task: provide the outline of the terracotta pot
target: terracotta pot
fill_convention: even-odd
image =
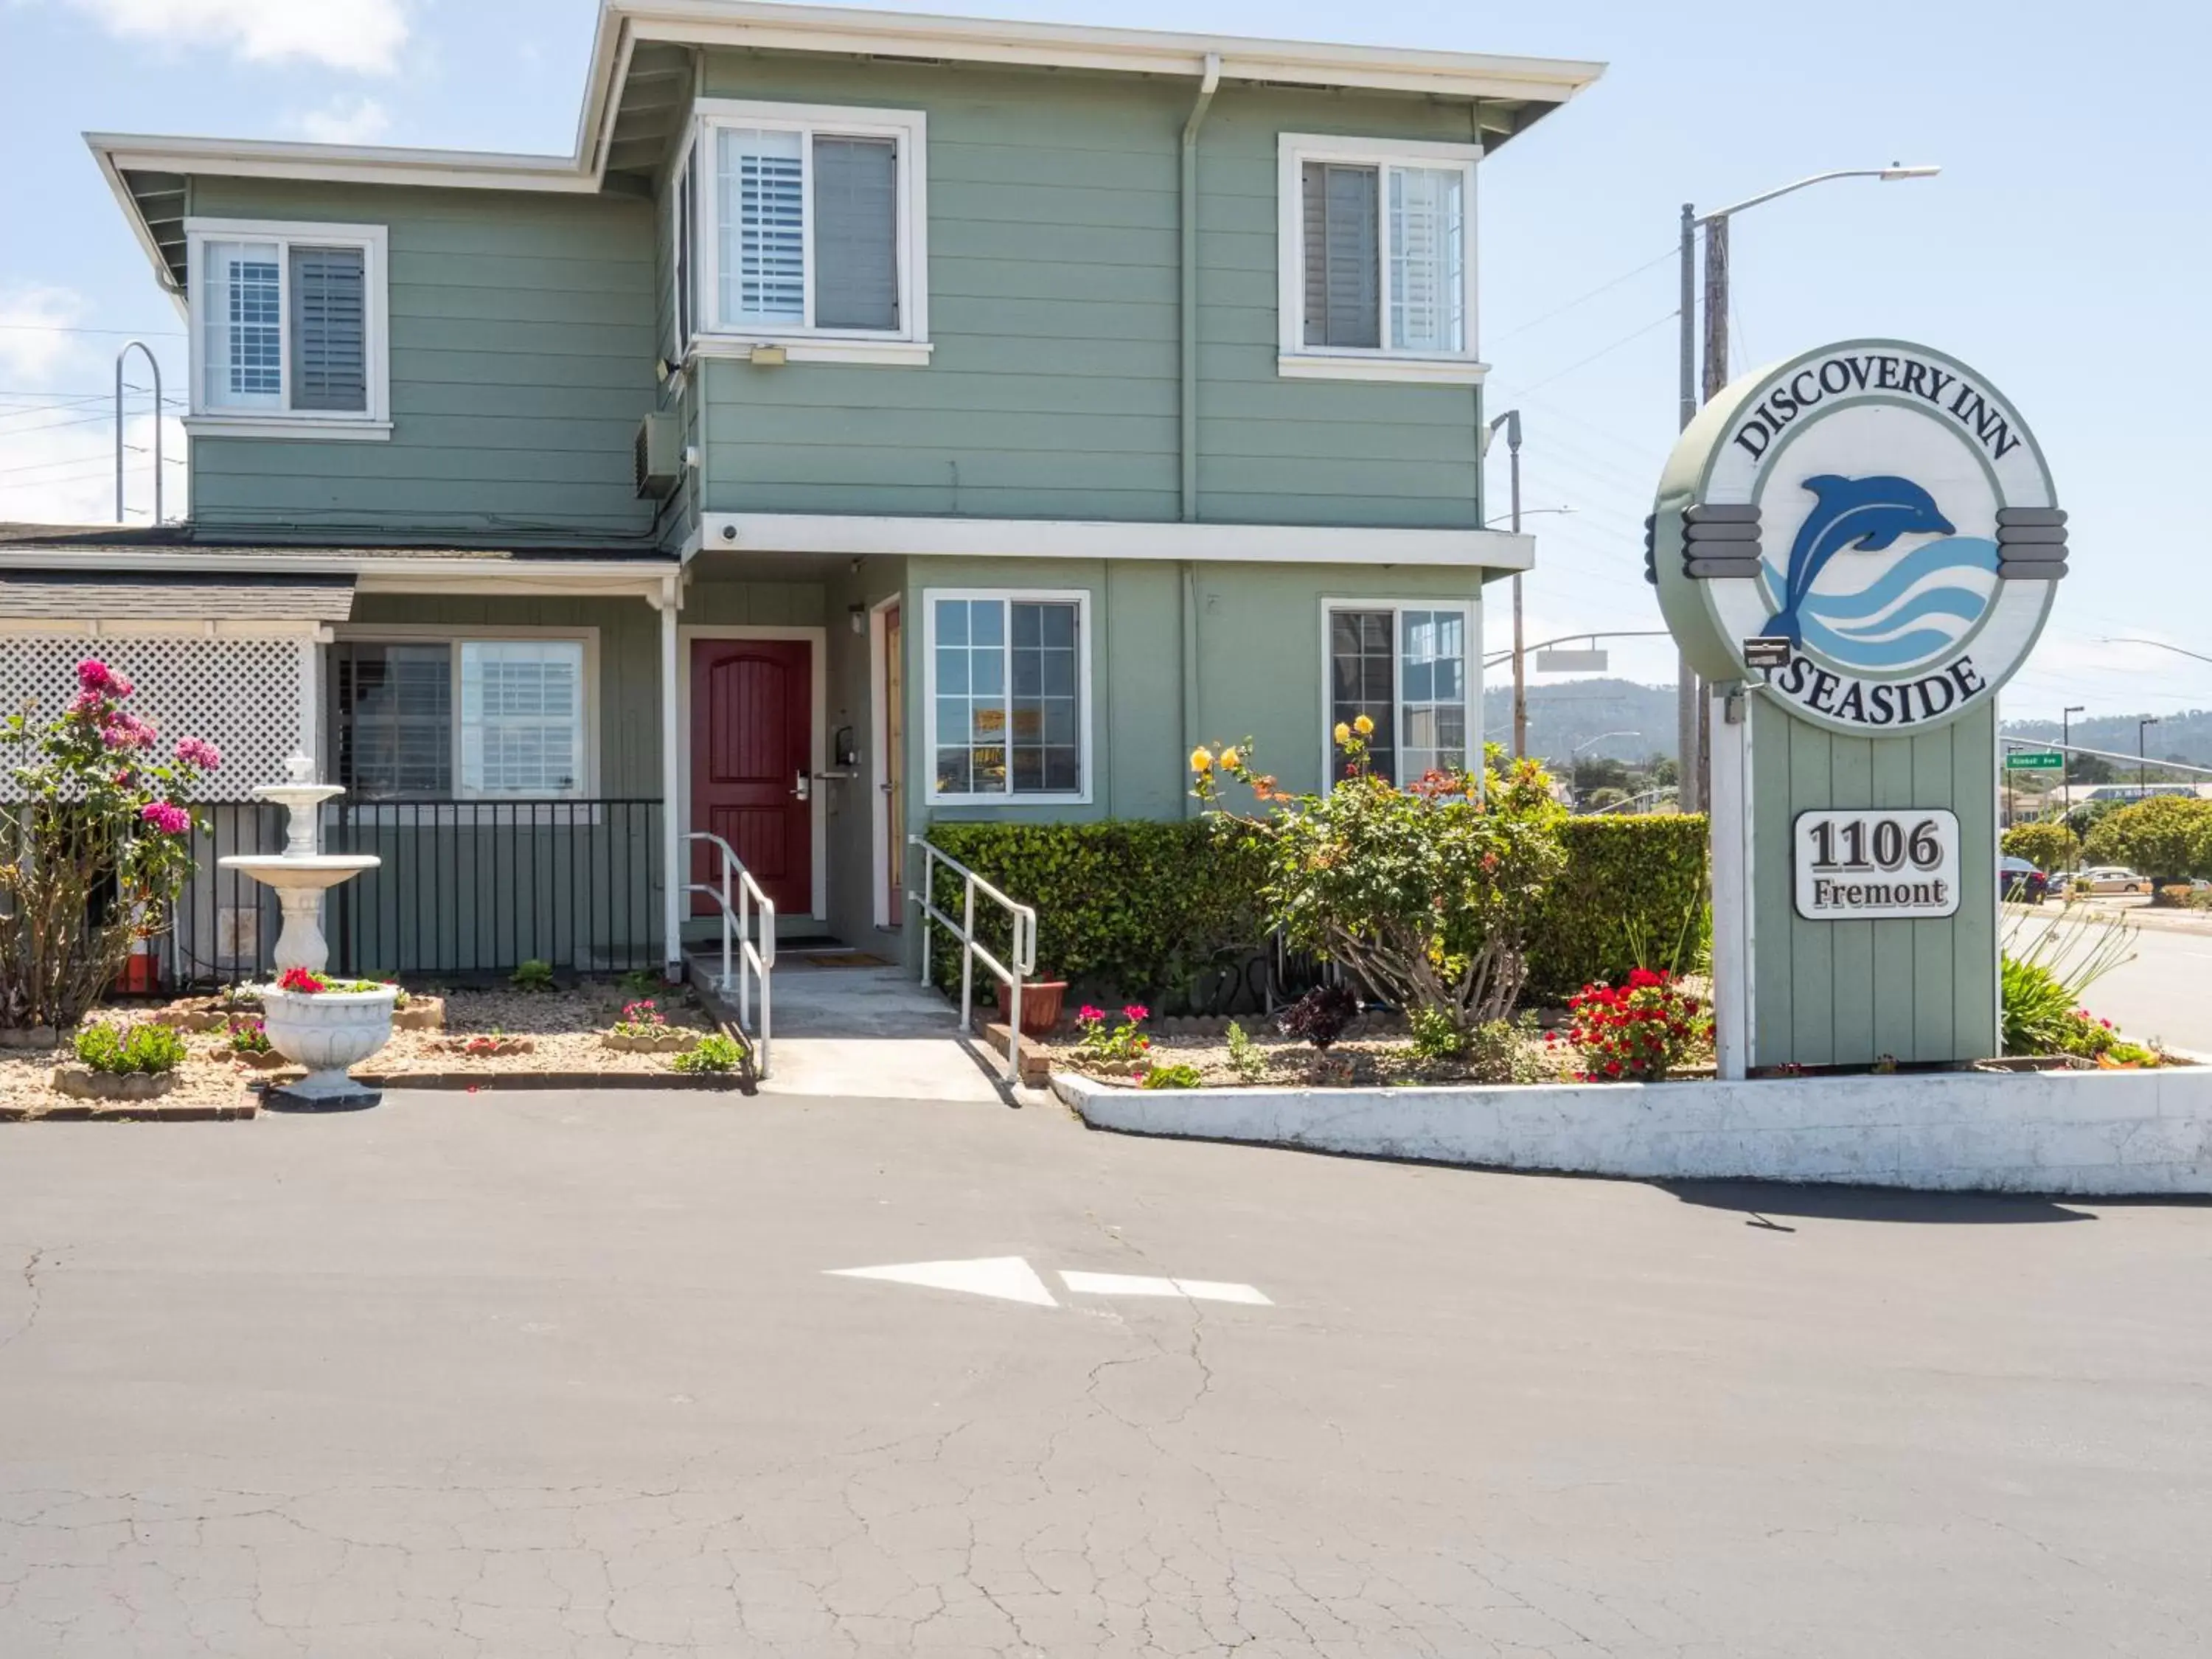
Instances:
[[[1030,981],[1023,982],[1020,1028],[1024,1036],[1040,1038],[1050,1036],[1060,1024],[1067,982],[1054,981]],[[996,988],[1000,1006],[1003,1011],[1006,999],[1006,988],[1002,983]]]

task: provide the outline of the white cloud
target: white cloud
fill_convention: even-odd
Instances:
[[[383,74],[392,72],[410,30],[404,0],[73,0],[116,36],[188,46],[219,46],[257,63],[302,59],[343,70]]]
[[[85,301],[74,291],[59,287],[47,286],[0,291],[0,382],[13,386],[43,386],[52,383],[48,378],[71,354],[78,337],[64,331],[80,321],[87,310]]]
[[[322,108],[304,113],[295,123],[301,136],[315,142],[338,144],[359,144],[374,143],[390,127],[390,115],[379,100],[364,95],[354,99],[337,98]]]

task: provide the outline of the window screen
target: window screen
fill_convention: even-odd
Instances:
[[[218,409],[276,408],[282,403],[282,271],[280,250],[275,243],[210,242],[205,248],[204,279],[209,291],[202,309],[205,407]]]
[[[801,324],[805,315],[805,251],[802,140],[792,131],[721,129],[716,131],[721,315],[725,320]]]
[[[816,270],[816,325],[823,328],[892,330],[897,328],[897,150],[893,139],[817,137],[813,143],[814,253]]]
[[[1399,615],[1401,649],[1399,696],[1402,714],[1400,732],[1403,764],[1399,781],[1410,784],[1429,771],[1460,771],[1468,768],[1465,614],[1458,611],[1406,610]]]
[[[1014,793],[1074,793],[1080,789],[1078,608],[1073,603],[1015,602],[1012,607],[1012,786]]]
[[[1396,350],[1455,352],[1465,349],[1463,258],[1465,174],[1459,169],[1394,167],[1389,170],[1390,301],[1390,346]]]
[[[1372,349],[1380,345],[1380,272],[1377,241],[1377,168],[1310,161],[1303,165],[1304,343],[1309,346]]]
[[[578,641],[465,641],[460,646],[462,787],[470,795],[553,796],[571,793],[580,789],[583,738],[583,645]]]
[[[362,249],[295,246],[290,249],[291,316],[295,351],[291,404],[294,409],[356,411],[367,410],[365,256]]]
[[[1006,788],[1005,602],[995,599],[941,599],[935,601],[933,673],[936,730],[935,784],[939,793],[1004,793]]]

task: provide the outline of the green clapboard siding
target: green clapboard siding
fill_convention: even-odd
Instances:
[[[1185,81],[713,52],[704,87],[710,96],[923,109],[929,114],[929,302],[933,357],[927,368],[708,362],[703,374],[708,430],[705,507],[719,510],[1171,520],[1180,515],[1180,135],[1195,88]],[[1200,236],[1200,517],[1240,522],[1466,527],[1480,522],[1479,399],[1474,389],[1283,380],[1277,372],[1275,146],[1285,130],[1465,141],[1468,111],[1419,98],[1229,87],[1218,95],[1201,137]]]
[[[393,188],[339,183],[203,177],[192,180],[192,212],[215,217],[385,224],[389,236],[392,437],[386,442],[199,437],[190,446],[194,518],[210,526],[520,533],[537,527],[638,536],[653,526],[653,503],[638,501],[632,486],[632,441],[638,420],[655,404],[654,208],[630,198]]]
[[[1938,921],[1809,921],[1796,916],[1792,892],[1793,821],[1797,813],[1822,808],[1938,807],[1957,813],[1963,848],[1995,842],[1995,717],[1985,708],[1925,735],[1867,739],[1834,732],[1790,718],[1763,698],[1753,698],[1754,771],[1755,1064],[1866,1065],[1886,1054],[1905,1062],[1986,1056],[1996,1053],[1996,892],[1968,884],[1955,917]]]
[[[1175,818],[1188,811],[1184,686],[1185,584],[1182,567],[1168,561],[907,560],[907,670],[909,691],[909,830],[921,834],[931,820]],[[1092,799],[1088,805],[1030,805],[1013,799],[988,806],[928,806],[922,784],[934,774],[925,729],[924,607],[933,589],[1067,590],[1088,594],[1092,621]],[[1435,598],[1479,601],[1478,572],[1348,566],[1201,563],[1193,568],[1199,700],[1188,727],[1206,743],[1252,742],[1258,764],[1291,789],[1310,790],[1320,784],[1327,746],[1322,618],[1328,600],[1417,602]],[[1473,619],[1473,639],[1481,635],[1479,607]]]

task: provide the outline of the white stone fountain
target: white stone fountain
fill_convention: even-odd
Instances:
[[[288,839],[283,854],[226,855],[218,862],[276,890],[283,921],[273,953],[279,972],[298,968],[319,975],[327,965],[330,950],[320,923],[323,893],[382,862],[374,854],[325,854],[318,850],[320,804],[345,793],[341,787],[312,782],[313,761],[297,753],[286,761],[288,782],[255,787],[253,795],[288,808]],[[388,1042],[398,988],[307,993],[284,991],[274,985],[261,988],[264,1030],[273,1048],[311,1069],[306,1077],[270,1091],[270,1102],[323,1108],[372,1103],[375,1097],[353,1082],[345,1069],[374,1054]]]

